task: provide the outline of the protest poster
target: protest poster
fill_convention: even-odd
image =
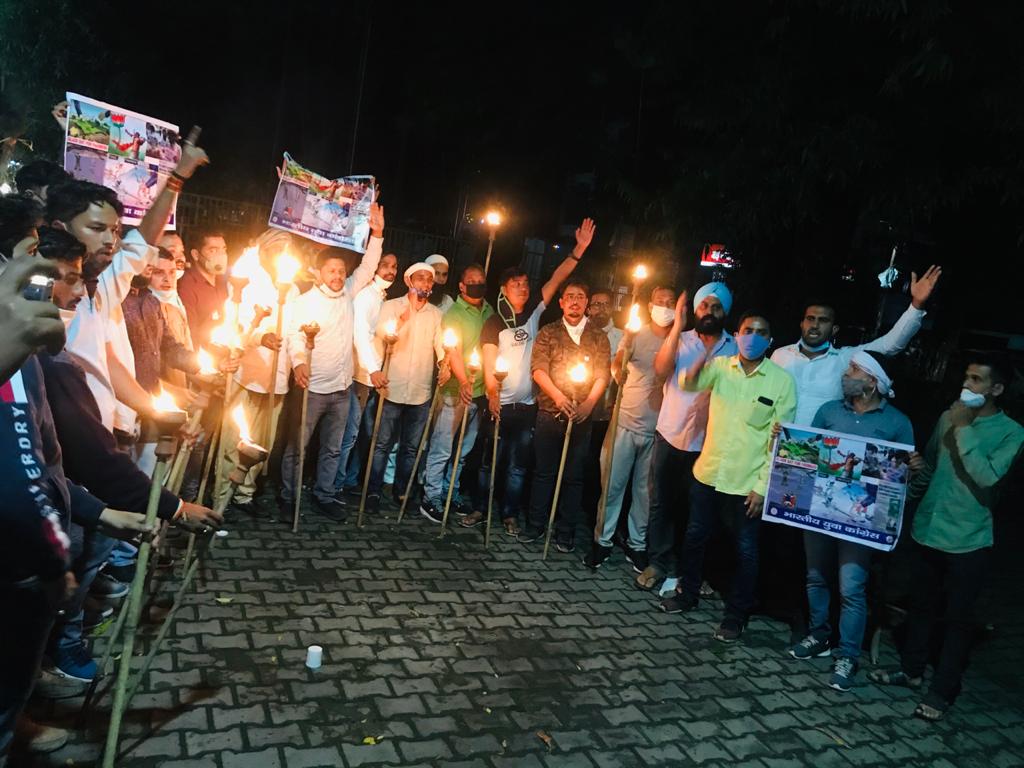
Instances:
[[[356,176],[328,179],[301,166],[286,152],[268,224],[272,227],[290,232],[326,245],[342,247],[361,253],[365,252],[370,233],[369,216],[370,204],[374,201],[376,192],[375,178],[371,176]]]
[[[890,551],[896,546],[901,530],[909,476],[909,454],[914,450],[914,446],[783,423],[781,433],[773,447],[770,478],[765,498],[763,520],[822,533],[884,551]]]
[[[64,160],[64,169],[75,178],[103,185],[113,190],[124,207],[123,224],[138,225],[148,209],[162,190],[170,174],[180,159],[181,149],[177,142],[179,126],[70,92],[66,94],[68,102]],[[175,229],[176,212],[173,208],[166,229]]]

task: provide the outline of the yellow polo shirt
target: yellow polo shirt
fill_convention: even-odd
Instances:
[[[764,496],[767,487],[770,467],[769,455],[772,425],[776,422],[792,421],[796,408],[796,389],[793,377],[781,367],[765,358],[753,372],[747,375],[742,368],[738,355],[714,358],[703,367],[696,381],[687,381],[684,372],[680,375],[680,386],[691,391],[711,390],[707,434],[702,451],[693,468],[694,478],[728,495],[746,496],[752,490]]]

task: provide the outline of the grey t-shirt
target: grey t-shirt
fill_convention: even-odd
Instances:
[[[655,334],[648,325],[636,334],[631,355],[627,367],[627,375],[623,390],[618,423],[620,427],[643,434],[653,436],[662,402],[664,380],[656,377],[654,369],[654,360],[661,346],[663,339]],[[620,347],[626,342],[624,337]]]

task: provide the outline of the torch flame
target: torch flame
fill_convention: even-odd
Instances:
[[[587,380],[588,374],[586,366],[581,362],[570,369],[569,376],[571,381],[576,384],[582,384]]]
[[[642,325],[639,313],[640,309],[639,304],[633,304],[630,310],[628,321],[626,325],[626,330],[631,333],[637,333],[641,329]]]
[[[458,343],[458,338],[454,330],[449,327],[444,330],[443,337],[443,346],[449,349],[453,349]]]
[[[161,387],[160,395],[152,397],[152,404],[155,411],[162,412],[172,412],[180,410],[177,405],[172,396]]]
[[[240,440],[245,442],[252,443],[252,439],[249,431],[249,427],[247,422],[243,405],[240,403],[232,410],[232,417],[239,430]]]
[[[236,261],[230,271],[231,278],[251,280],[253,275],[260,268],[258,255],[259,251],[258,247],[254,246],[244,249],[242,254]]]
[[[205,375],[217,374],[217,370],[212,355],[200,347],[197,354],[197,358],[200,368],[198,373]]]
[[[638,264],[635,268],[632,275],[635,281],[639,282],[647,279],[649,275],[646,266],[642,264]]]
[[[475,347],[471,353],[469,358],[468,365],[470,368],[477,369],[481,368],[481,359],[478,351]]]
[[[503,357],[499,355],[495,362],[495,371],[498,373],[509,373],[509,368],[508,363]]]
[[[485,222],[491,227],[496,227],[500,226],[501,222],[501,216],[499,212],[495,211],[489,211],[485,216]]]
[[[384,329],[385,335],[389,337],[393,337],[397,336],[397,321],[394,317],[384,323]]]
[[[278,258],[276,262],[277,284],[285,284],[293,282],[296,275],[301,267],[300,262],[289,254],[286,250]]]

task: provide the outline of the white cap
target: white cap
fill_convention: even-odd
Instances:
[[[443,264],[447,267],[449,264],[448,260],[443,255],[439,254],[431,254],[425,261],[425,263],[432,266],[436,264]]]
[[[411,265],[405,270],[404,275],[405,278],[409,278],[413,274],[419,271],[429,271],[433,277],[435,273],[433,268],[430,263],[424,262],[418,262]]]

